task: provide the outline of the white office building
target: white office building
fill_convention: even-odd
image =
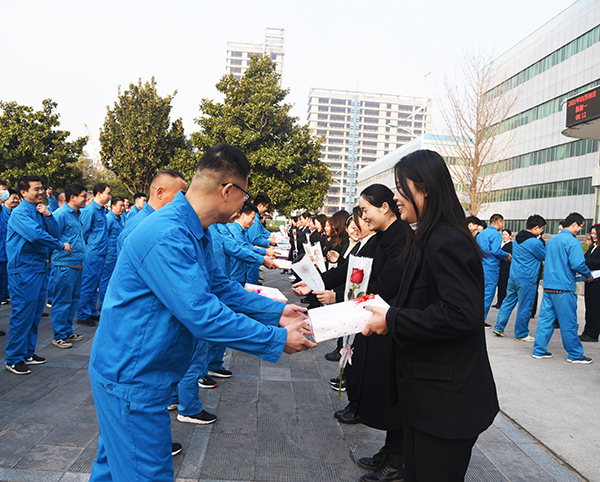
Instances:
[[[257,54],[261,56],[269,56],[276,64],[276,72],[282,76],[283,71],[285,48],[285,28],[267,27],[265,31],[264,43],[234,42],[227,42],[226,73],[232,73],[238,81],[247,70],[250,63],[250,58],[253,54]]]

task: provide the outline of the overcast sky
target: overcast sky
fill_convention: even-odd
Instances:
[[[182,117],[187,135],[197,129],[194,119],[199,115],[198,107],[202,98],[220,99],[214,86],[225,71],[226,41],[263,42],[265,26],[286,28],[286,37],[283,85],[291,89],[288,101],[294,105],[293,113],[305,124],[308,94],[311,87],[385,93],[421,97],[423,93],[423,72],[439,69],[428,78],[427,94],[435,99],[441,94],[444,75],[452,76],[464,51],[478,49],[500,55],[573,3],[568,0],[507,0],[491,2],[456,0],[335,1],[247,0],[204,1],[182,0],[95,0],[0,0],[0,99],[41,108],[42,99],[51,98],[57,102],[62,128],[77,136],[85,135],[84,122],[96,138],[103,123],[107,106],[116,101],[118,85],[125,87],[141,78],[144,82],[155,75],[160,95],[178,92],[173,102],[172,118]]]

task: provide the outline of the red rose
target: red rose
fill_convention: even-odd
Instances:
[[[356,268],[353,268],[351,275],[350,280],[353,283],[359,284],[363,282],[364,276],[364,270]]]

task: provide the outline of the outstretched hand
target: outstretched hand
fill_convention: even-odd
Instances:
[[[296,295],[301,296],[305,296],[311,293],[312,292],[311,288],[308,287],[305,282],[302,281],[293,285],[292,286],[292,290]]]
[[[373,313],[362,332],[363,335],[367,336],[373,334],[385,335],[389,332],[386,321],[386,316],[388,310],[380,307],[370,306],[366,306],[364,309],[369,311]]]
[[[305,314],[307,310],[306,308],[297,305],[291,304],[290,305],[286,305],[282,313],[279,323],[279,327],[286,327],[298,322],[307,320],[307,316]],[[307,334],[310,334],[310,330],[307,330]]]
[[[319,345],[312,342],[305,337],[303,333],[308,329],[308,323],[305,321],[299,321],[285,327],[288,332],[284,353],[290,354],[314,348]]]

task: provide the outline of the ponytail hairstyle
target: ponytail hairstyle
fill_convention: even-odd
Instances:
[[[370,204],[380,209],[384,203],[387,203],[391,211],[397,219],[399,216],[399,210],[395,201],[393,192],[386,186],[382,184],[372,184],[366,188],[361,192],[360,197],[364,198]]]

